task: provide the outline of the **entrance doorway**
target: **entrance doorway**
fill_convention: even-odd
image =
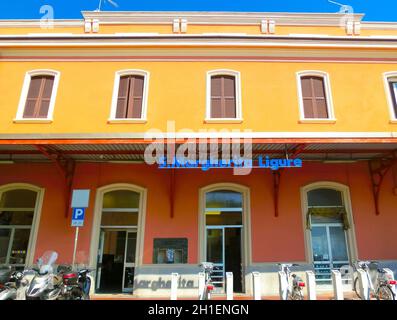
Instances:
[[[214,271],[212,275],[212,280],[216,289],[214,293],[225,293],[225,286],[226,272],[232,272],[233,276],[234,292],[240,293],[244,291],[243,278],[242,247],[243,241],[242,194],[237,192],[225,190],[220,190],[206,193],[206,207],[205,211],[206,221],[206,261],[214,263]]]
[[[117,190],[105,193],[103,197],[103,202],[98,246],[96,282],[96,292],[105,293],[130,293],[133,291],[136,260],[137,244],[138,221],[140,197],[139,193],[128,190]]]
[[[136,230],[111,229],[101,228],[99,246],[98,260],[97,283],[98,292],[114,293],[127,292],[132,292],[134,281],[135,258],[136,246],[136,238],[137,234]]]
[[[348,238],[347,231],[350,227],[348,220],[347,212],[342,193],[341,191],[329,188],[320,188],[311,190],[307,194],[308,207],[307,218],[307,223],[310,230],[312,254],[317,284],[331,284],[331,270],[335,269],[339,270],[342,268],[350,265]]]

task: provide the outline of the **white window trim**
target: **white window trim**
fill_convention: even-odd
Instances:
[[[296,74],[297,81],[298,95],[299,103],[300,119],[299,123],[335,123],[337,119],[335,118],[334,111],[332,93],[330,79],[329,74],[325,72],[321,71],[309,70],[301,71]],[[303,97],[302,90],[302,77],[306,76],[316,76],[320,77],[324,79],[325,91],[326,95],[327,103],[328,118],[325,119],[321,118],[305,118],[304,109]]]
[[[138,69],[128,69],[124,70],[120,70],[115,73],[115,78],[113,92],[111,107],[111,111],[110,116],[107,123],[116,124],[139,123],[145,123],[147,120],[147,106],[149,87],[149,83],[150,73],[146,71]],[[120,78],[128,75],[138,75],[144,77],[144,82],[142,104],[142,111],[141,118],[132,118],[120,119],[116,118],[117,104],[119,90]]]
[[[389,80],[391,78],[397,78],[397,71],[393,72],[387,72],[383,74],[383,78],[386,95],[388,103],[390,118],[390,122],[393,123],[397,123],[397,118],[395,114],[392,97],[392,92],[390,91]],[[397,99],[397,90],[395,93]]]
[[[301,197],[302,217],[303,231],[304,229],[305,247],[306,263],[310,264],[314,264],[312,253],[311,234],[311,230],[308,230],[306,226],[306,217],[308,209],[308,192],[314,190],[322,188],[332,189],[342,192],[343,201],[347,214],[350,229],[346,231],[348,247],[348,253],[350,261],[356,261],[358,258],[358,254],[354,219],[352,211],[351,199],[349,187],[345,185],[339,183],[327,181],[322,181],[320,182],[316,182],[305,186],[301,188]]]
[[[30,235],[25,264],[26,268],[34,265],[34,259],[36,248],[37,239],[39,228],[42,208],[44,196],[44,189],[35,186],[30,184],[22,183],[13,183],[1,186],[0,187],[0,199],[2,194],[3,193],[8,191],[24,189],[33,191],[37,193],[36,201],[35,205],[33,221],[32,222]]]
[[[23,85],[20,99],[19,103],[16,117],[13,122],[22,123],[51,123],[53,120],[53,115],[57,93],[60,79],[60,72],[55,70],[45,69],[38,70],[31,70],[26,73]],[[54,76],[54,81],[48,113],[46,118],[24,118],[23,116],[29,89],[32,77],[42,75]]]
[[[218,69],[216,70],[208,71],[206,77],[206,111],[205,122],[212,123],[241,123],[243,120],[242,116],[241,87],[241,77],[240,72],[228,69]],[[235,78],[236,105],[236,118],[211,118],[211,76],[226,75],[234,76]]]

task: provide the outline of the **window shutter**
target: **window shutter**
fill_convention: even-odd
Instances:
[[[23,118],[47,118],[51,99],[54,82],[54,76],[36,76],[31,78],[29,89],[23,115]]]
[[[221,77],[216,76],[211,78],[211,118],[222,118],[222,81]]]
[[[37,118],[47,118],[51,99],[54,82],[54,78],[52,77],[45,77],[43,80],[43,88],[40,107],[39,106]]]
[[[390,92],[392,99],[393,108],[394,112],[394,115],[397,119],[397,81],[391,81],[390,83],[389,81],[390,88]]]
[[[215,76],[211,77],[211,118],[236,118],[236,101],[235,76],[222,75],[220,76]]]
[[[140,119],[142,115],[142,109],[144,82],[144,77],[142,76],[132,76],[130,79],[130,97],[128,105],[128,109],[127,118],[136,118]]]
[[[23,116],[25,118],[34,118],[35,110],[35,109],[39,95],[41,84],[41,77],[32,77],[30,83],[28,94]]]
[[[125,118],[126,116],[127,105],[127,101],[129,86],[129,77],[127,76],[125,77],[121,77],[119,83],[119,87],[118,98],[117,103],[116,118]]]
[[[224,117],[227,118],[236,118],[236,102],[235,81],[235,77],[231,76],[225,76],[223,77],[224,87],[223,85],[224,91]]]
[[[116,118],[128,119],[131,118],[141,118],[142,116],[143,91],[144,87],[144,76],[129,75],[131,76],[125,76],[120,78],[119,90],[118,97],[116,114]]]
[[[321,119],[325,119],[329,118],[326,95],[324,80],[322,77],[311,76],[301,77],[302,95],[303,102],[304,108],[304,117],[307,118]]]

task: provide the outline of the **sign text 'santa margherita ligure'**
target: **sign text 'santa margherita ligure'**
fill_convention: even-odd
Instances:
[[[259,156],[258,161],[254,163],[252,159],[239,158],[231,159],[210,159],[202,160],[190,159],[174,157],[172,161],[168,163],[166,157],[161,158],[159,164],[159,169],[187,168],[200,168],[204,171],[214,168],[262,168],[274,170],[278,170],[282,168],[301,168],[303,163],[301,159],[298,158],[294,159],[288,159],[272,158]]]

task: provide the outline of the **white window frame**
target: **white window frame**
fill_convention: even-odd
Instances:
[[[241,81],[241,77],[240,72],[234,70],[226,69],[218,69],[216,70],[208,71],[206,75],[206,111],[205,122],[212,123],[241,123],[243,120],[242,116]],[[221,75],[226,75],[235,77],[236,106],[236,118],[211,118],[211,78],[214,76],[218,76]]]
[[[347,239],[349,260],[353,261],[357,260],[358,255],[354,218],[352,211],[351,199],[349,187],[339,183],[328,181],[320,181],[301,187],[300,191],[301,191],[302,220],[302,224],[304,232],[305,242],[305,247],[306,263],[310,264],[314,264],[312,253],[312,245],[311,230],[308,230],[306,225],[307,219],[306,215],[308,211],[308,192],[314,190],[323,188],[336,190],[342,193],[343,201],[347,214],[350,229],[346,231],[346,235]]]
[[[137,69],[128,69],[124,70],[120,70],[115,73],[115,76],[113,92],[110,117],[109,116],[108,123],[118,124],[116,123],[143,123],[147,122],[147,109],[149,86],[149,82],[150,74],[148,71]],[[116,118],[117,104],[119,89],[120,82],[120,78],[124,76],[128,76],[130,75],[136,75],[143,76],[144,78],[142,104],[142,109],[141,118],[132,118],[120,119]]]
[[[335,118],[333,102],[330,78],[329,74],[327,72],[312,70],[307,70],[305,71],[301,71],[296,74],[297,79],[297,83],[299,104],[300,118],[300,122],[305,123],[332,123],[336,122],[336,118]],[[302,77],[306,76],[314,76],[323,78],[324,82],[328,115],[328,118],[305,118],[303,98],[302,85]]]
[[[397,118],[395,114],[392,95],[393,94],[390,90],[390,88],[389,84],[391,79],[394,78],[397,80],[397,71],[393,71],[395,72],[387,72],[383,74],[383,78],[385,90],[387,98],[389,110],[390,118],[390,122],[393,123],[397,123]],[[397,98],[397,90],[395,90],[394,94],[396,95],[396,100]]]
[[[34,259],[36,247],[38,233],[40,222],[42,208],[44,196],[44,189],[35,186],[30,184],[20,183],[13,183],[9,184],[0,186],[0,200],[3,193],[8,191],[26,189],[24,190],[29,190],[37,193],[36,201],[34,211],[34,215],[30,230],[30,234],[25,263],[26,267],[34,265]]]
[[[28,123],[51,123],[53,120],[53,115],[57,93],[59,85],[60,77],[60,72],[55,70],[45,69],[34,70],[28,71],[25,75],[24,81],[21,94],[16,117],[13,122]],[[24,118],[23,116],[25,108],[32,77],[41,76],[54,76],[54,81],[49,107],[48,113],[46,118]]]

